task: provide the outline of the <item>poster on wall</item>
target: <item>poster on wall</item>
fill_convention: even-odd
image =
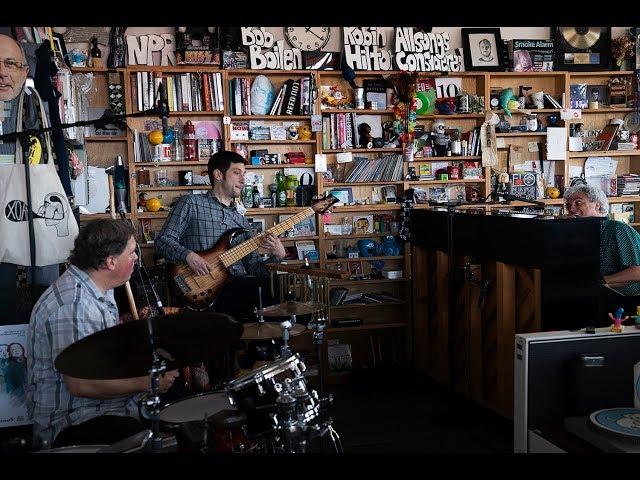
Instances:
[[[393,69],[392,52],[384,48],[386,45],[385,37],[382,31],[376,27],[343,27],[343,37],[345,61],[348,66],[354,70],[377,71],[388,71]]]
[[[457,72],[461,71],[463,59],[461,49],[455,49],[453,53],[449,53],[450,45],[450,38],[449,33],[437,33],[417,31],[412,27],[395,27],[395,49],[394,60],[398,70],[414,72],[447,71]]]
[[[28,416],[25,399],[27,383],[26,344],[28,324],[0,326],[0,428],[11,427],[30,424],[32,423]]]
[[[303,68],[302,53],[300,49],[296,48],[285,48],[284,40],[275,41],[274,34],[270,32],[263,27],[241,27],[242,44],[249,47],[250,68],[260,70],[260,69],[281,70],[294,70]]]

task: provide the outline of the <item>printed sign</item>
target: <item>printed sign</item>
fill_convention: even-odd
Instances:
[[[446,71],[461,72],[462,62],[462,52],[458,48],[453,53],[449,53],[450,38],[448,33],[436,33],[415,31],[413,27],[395,27],[395,54],[394,59],[398,69],[411,72]]]
[[[18,325],[0,326],[0,428],[10,427],[31,424],[31,420],[28,416],[25,401],[27,386],[26,344],[28,324],[20,324]]]

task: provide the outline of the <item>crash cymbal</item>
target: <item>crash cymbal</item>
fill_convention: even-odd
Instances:
[[[259,322],[255,323],[250,323],[244,324],[244,331],[241,337],[242,340],[261,340],[278,338],[282,338],[283,331],[280,323],[274,322]],[[306,329],[304,325],[298,324],[294,324],[291,329],[289,329],[290,336],[295,336],[301,334]]]
[[[302,315],[315,313],[325,308],[324,304],[316,302],[288,302],[280,304],[266,307],[258,311],[259,315],[270,317],[285,317],[293,315]]]
[[[84,379],[108,379],[127,378],[148,375],[152,364],[152,357],[149,345],[147,319],[129,322],[97,332],[74,343],[62,351],[55,361],[55,366],[61,373]],[[238,341],[242,332],[242,325],[226,314],[207,312],[191,312],[182,314],[159,316],[151,319],[154,333],[156,337],[158,353],[165,360],[168,371],[194,363],[212,360],[223,354],[228,346]]]

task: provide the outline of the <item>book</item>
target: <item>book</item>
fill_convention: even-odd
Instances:
[[[601,141],[603,142],[600,150],[604,151],[610,149],[612,143],[618,132],[620,128],[620,124],[610,124],[605,126],[601,132],[596,136],[596,141]]]
[[[313,240],[300,240],[295,242],[295,244],[299,260],[303,260],[307,257],[310,261],[313,260],[318,260],[319,258],[317,249]]]
[[[364,79],[362,84],[364,89],[365,102],[370,103],[372,109],[383,110],[387,110],[386,93],[386,81],[379,79]]]
[[[508,51],[513,60],[513,71],[521,72],[532,71],[552,71],[554,66],[554,40],[515,39],[508,42]]]
[[[575,108],[582,109],[588,107],[587,90],[587,83],[581,83],[577,84],[570,84],[570,108]]]
[[[329,371],[332,372],[337,372],[350,371],[352,368],[352,362],[351,349],[349,344],[338,344],[327,345],[327,351]]]

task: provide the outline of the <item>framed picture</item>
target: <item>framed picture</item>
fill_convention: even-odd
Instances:
[[[250,218],[248,217],[247,219],[249,223],[251,231],[251,236],[255,236],[265,231],[265,220],[263,219],[256,219]]]
[[[608,85],[587,85],[586,90],[586,94],[587,102],[596,101],[601,105],[608,105]]]
[[[335,205],[347,205],[351,202],[353,202],[353,195],[351,187],[344,187],[346,188],[333,189],[329,192],[331,195],[338,199],[339,202]]]
[[[352,260],[348,262],[348,269],[351,276],[362,276],[363,274],[362,265],[362,261],[358,260]]]
[[[470,71],[504,71],[503,58],[503,45],[499,28],[461,28],[464,54],[465,70]]]

